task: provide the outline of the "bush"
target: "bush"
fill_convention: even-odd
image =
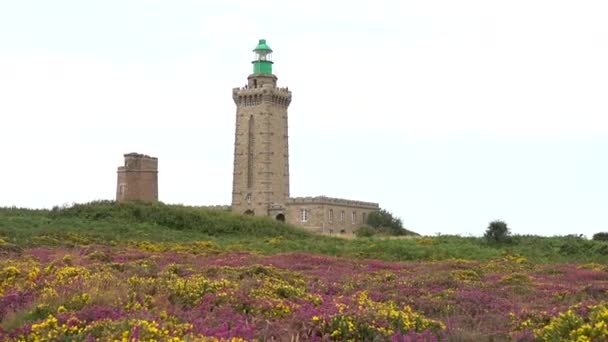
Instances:
[[[368,225],[362,225],[364,226],[360,226],[355,232],[355,235],[358,237],[369,237],[373,236],[378,233],[377,232],[376,229]]]
[[[580,235],[571,234],[561,237],[562,244],[559,248],[559,254],[566,256],[570,256],[590,254],[597,254],[601,255],[607,251],[601,248],[605,244],[598,244],[584,238]]]
[[[490,222],[488,227],[484,235],[487,242],[492,243],[506,243],[511,242],[510,230],[509,229],[504,221],[496,220],[491,222]]]
[[[600,241],[608,241],[608,232],[599,232],[593,235],[593,240]]]
[[[546,325],[535,331],[536,336],[539,340],[546,341],[595,341],[606,340],[606,327],[608,320],[608,307],[605,303],[594,306],[587,306],[584,311],[576,307],[572,307],[568,310],[552,318]]]
[[[365,223],[378,231],[383,231],[391,235],[419,235],[415,233],[407,230],[403,226],[401,219],[393,216],[393,214],[388,211],[384,209],[379,209],[381,210],[372,212],[368,215]]]
[[[309,235],[306,231],[286,225],[266,217],[249,217],[218,210],[184,206],[180,205],[170,205],[159,202],[153,203],[140,202],[136,201],[130,202],[97,201],[93,202],[63,207],[56,207],[47,214],[50,219],[57,219],[76,218],[82,220],[111,223],[117,225],[133,228],[139,224],[163,227],[176,231],[186,231],[203,233],[209,236],[242,235],[254,234],[258,236],[277,236],[281,235],[293,237],[301,237]]]

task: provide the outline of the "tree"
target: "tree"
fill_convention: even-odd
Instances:
[[[396,235],[404,235],[408,233],[408,232],[403,226],[401,219],[393,216],[393,214],[383,208],[378,211],[370,212],[367,218],[367,224],[372,227],[379,230],[385,229]]]
[[[593,240],[600,241],[608,241],[608,232],[599,232],[593,235]]]
[[[487,228],[484,236],[486,240],[491,243],[503,243],[510,242],[510,231],[505,222],[500,220],[497,220],[490,222],[488,228]]]

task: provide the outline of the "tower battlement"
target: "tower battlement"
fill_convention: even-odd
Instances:
[[[266,87],[262,86],[258,87],[250,87],[246,85],[242,87],[237,87],[233,88],[233,94],[237,92],[244,91],[256,91],[260,92],[264,89],[271,89],[277,92],[283,92],[291,94],[291,93],[288,88],[289,87]]]
[[[125,161],[124,166],[120,166],[118,169],[126,172],[129,171],[141,171],[158,172],[158,158],[142,154],[131,152],[133,153],[124,154]]]
[[[234,88],[232,96],[234,101],[237,106],[252,106],[264,104],[270,104],[287,107],[291,102],[291,92],[286,88],[280,88],[272,87],[268,85],[264,85],[263,87],[253,88],[246,87],[240,88]]]

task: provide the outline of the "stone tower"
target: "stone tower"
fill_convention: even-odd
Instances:
[[[232,210],[236,213],[263,216],[269,215],[281,220],[285,219],[284,205],[289,195],[288,129],[288,117],[287,110],[291,100],[291,92],[286,88],[277,88],[277,78],[272,72],[271,49],[262,38],[254,50],[253,73],[248,76],[248,83],[244,88],[233,88],[232,97],[237,107],[236,118],[232,203]]]
[[[118,167],[117,174],[117,184],[116,201],[120,202],[125,201],[137,200],[146,201],[158,201],[158,158],[136,153],[124,154],[125,161],[124,166]]]

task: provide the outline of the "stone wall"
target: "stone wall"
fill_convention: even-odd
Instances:
[[[264,216],[270,215],[269,210],[275,204],[282,204],[289,195],[288,131],[288,123],[287,110],[291,100],[291,93],[285,88],[276,87],[276,75],[249,75],[247,86],[233,89],[233,99],[237,107],[235,137],[232,201],[232,210],[236,213],[242,214],[246,213]]]
[[[158,201],[158,158],[136,153],[124,154],[125,161],[123,166],[118,167],[117,174],[117,182],[116,199],[118,202],[135,200],[148,201]]]
[[[352,233],[364,223],[369,213],[379,210],[379,205],[375,203],[333,198],[322,196],[316,197],[309,197],[289,198],[285,203],[286,219],[287,222],[316,232],[329,233]],[[303,216],[302,210],[307,210],[305,219]]]

